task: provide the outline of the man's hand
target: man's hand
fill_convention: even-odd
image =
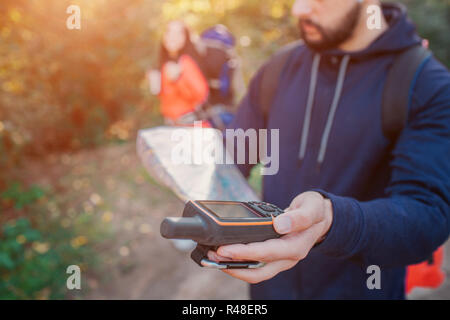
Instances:
[[[333,215],[331,201],[323,197],[320,193],[314,192],[306,192],[297,196],[283,214],[274,219],[274,227],[277,232],[284,235],[280,238],[257,243],[228,245],[224,246],[218,248],[217,252],[208,252],[208,258],[214,261],[228,261],[232,260],[243,261],[258,261],[267,263],[262,268],[256,269],[234,269],[222,270],[227,274],[250,283],[257,283],[271,278],[281,272],[293,267],[301,260],[305,258],[313,246],[324,237],[330,228],[332,223]]]

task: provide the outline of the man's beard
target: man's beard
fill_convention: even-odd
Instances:
[[[322,51],[337,48],[341,44],[347,40],[352,36],[358,22],[360,16],[361,8],[361,4],[357,3],[345,16],[341,21],[341,22],[336,28],[330,29],[326,29],[312,21],[308,19],[300,19],[298,23],[301,35],[302,35],[304,41],[309,47],[318,51]],[[322,39],[318,41],[309,41],[306,36],[303,36],[305,34],[302,25],[305,22],[316,27],[318,31],[321,35]]]

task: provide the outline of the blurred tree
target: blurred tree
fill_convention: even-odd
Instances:
[[[433,50],[436,57],[448,67],[450,66],[450,0],[401,0],[407,7],[409,11],[411,19],[417,24],[418,31],[421,36],[429,41],[431,50]]]
[[[125,2],[119,0],[103,1],[79,1],[3,0],[0,5],[0,143],[0,163],[14,161],[14,155],[29,154],[38,154],[96,144],[102,141],[108,128],[123,118],[127,111],[136,107],[142,100],[140,85],[145,70],[154,56],[156,35],[151,21],[161,10],[159,4],[152,1],[132,0]],[[78,4],[81,8],[81,30],[69,30],[66,26],[66,8],[71,4]]]

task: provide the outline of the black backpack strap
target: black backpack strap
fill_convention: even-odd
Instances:
[[[282,71],[288,60],[296,48],[298,48],[303,42],[299,40],[291,43],[283,47],[268,61],[264,67],[264,71],[262,75],[259,91],[259,102],[264,118],[265,123],[267,124],[268,117],[278,86]]]
[[[384,87],[382,102],[382,127],[385,137],[389,139],[391,143],[394,143],[407,123],[410,95],[410,91],[419,68],[425,60],[430,56],[431,52],[421,45],[416,45],[401,52],[396,56],[388,72]]]

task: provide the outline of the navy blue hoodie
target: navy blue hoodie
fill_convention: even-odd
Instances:
[[[318,54],[305,46],[298,48],[285,67],[266,125],[258,102],[261,70],[253,78],[248,93],[241,103],[232,128],[280,129],[280,168],[278,174],[264,177],[263,186],[264,200],[283,208],[287,207],[295,196],[309,190],[317,190],[332,201],[334,219],[326,240],[311,250],[307,257],[290,270],[281,273],[270,280],[251,286],[251,298],[259,299],[403,299],[405,295],[405,266],[424,260],[449,237],[450,223],[450,75],[447,69],[432,56],[418,70],[411,92],[407,124],[393,148],[383,134],[381,118],[381,105],[384,82],[395,53],[421,41],[403,9],[394,5],[383,5],[383,11],[390,28],[364,50],[350,53],[332,50]],[[369,276],[367,269],[371,264],[381,267],[381,290],[368,290],[366,282]],[[240,168],[246,176],[252,166],[241,164]]]

